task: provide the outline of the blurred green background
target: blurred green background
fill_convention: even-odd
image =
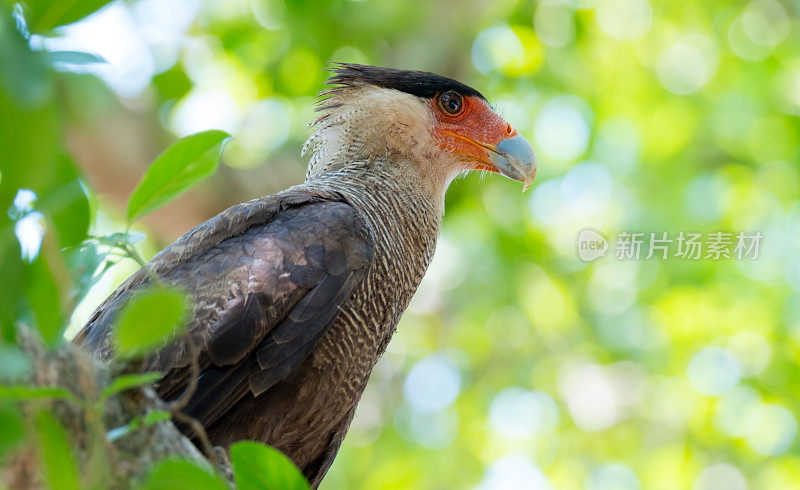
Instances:
[[[30,54],[7,14],[0,28],[0,141],[4,210],[22,187],[39,193],[81,177],[88,192],[93,234],[123,229],[125,201],[149,162],[174,138],[212,127],[233,133],[219,171],[197,188],[143,220],[149,238],[139,248],[147,258],[197,224],[233,204],[301,183],[306,163],[299,155],[329,60],[428,70],[460,79],[483,92],[504,117],[535,145],[540,169],[531,192],[520,194],[520,185],[494,175],[470,175],[452,183],[437,256],[383,359],[378,363],[341,451],[322,487],[329,489],[677,489],[783,489],[800,487],[800,444],[796,435],[800,403],[800,187],[798,141],[800,126],[800,2],[783,0],[673,2],[668,0],[429,1],[138,0],[112,3],[76,23],[52,29],[47,13],[32,23],[38,0],[22,9],[4,3],[31,24]],[[615,259],[614,238],[620,233],[714,233],[762,233],[758,259],[687,260],[676,257],[627,260]],[[68,337],[80,327],[97,304],[137,266],[124,260],[91,289],[71,316]],[[12,213],[6,219],[26,241],[1,251],[37,257],[42,215]],[[611,242],[607,255],[587,264],[576,254],[576,236],[585,226],[598,230]],[[73,245],[83,238],[64,234],[60,245]],[[17,286],[7,270],[4,296]]]

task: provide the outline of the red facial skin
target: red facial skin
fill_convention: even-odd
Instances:
[[[462,109],[457,115],[452,115],[444,111],[438,104],[439,96],[432,98],[431,103],[436,119],[436,133],[440,148],[466,155],[476,160],[472,169],[479,170],[485,170],[498,173],[498,169],[492,164],[489,158],[489,153],[502,139],[516,135],[517,131],[513,128],[492,110],[486,101],[477,97],[469,96],[463,97]]]

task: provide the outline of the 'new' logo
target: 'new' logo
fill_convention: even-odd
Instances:
[[[580,259],[585,262],[592,262],[600,257],[605,256],[609,246],[608,242],[600,232],[590,228],[584,228],[579,233],[577,237],[577,252]]]

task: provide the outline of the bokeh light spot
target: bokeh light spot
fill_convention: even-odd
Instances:
[[[519,308],[512,306],[507,306],[494,311],[488,318],[486,324],[486,329],[488,337],[492,340],[493,345],[501,347],[509,350],[518,349],[523,346],[530,336],[531,330],[531,326],[530,322],[525,315]]]
[[[730,184],[723,174],[716,173],[699,174],[687,184],[684,190],[684,210],[689,217],[700,222],[714,222],[723,216],[727,199],[729,194]]]
[[[474,65],[480,72],[487,74],[498,70],[502,70],[521,65],[525,57],[525,47],[516,32],[507,25],[498,25],[487,28],[477,35],[472,47],[472,60]]]
[[[566,402],[571,416],[575,423],[582,429],[588,432],[593,432],[606,429],[614,425],[620,419],[620,413],[613,386],[606,371],[601,366],[590,364],[585,364],[569,368],[559,376],[558,382],[559,390]]]
[[[633,120],[617,117],[602,122],[599,126],[596,138],[593,145],[592,158],[600,162],[613,171],[614,175],[618,177],[623,177],[631,172],[639,161],[640,143],[640,133]]]
[[[713,423],[717,430],[730,437],[742,437],[746,435],[748,429],[747,424],[748,416],[753,410],[761,405],[761,398],[754,389],[746,386],[736,386],[721,396],[716,405]]]
[[[746,438],[751,447],[757,452],[766,456],[776,456],[784,453],[791,447],[797,432],[797,421],[795,417],[788,409],[781,405],[773,403],[762,405],[752,410],[747,419],[747,429]]]
[[[458,434],[459,419],[455,409],[447,408],[442,410],[431,412],[403,409],[399,410],[395,418],[395,425],[404,437],[421,445],[433,449],[443,449],[452,443]]]
[[[283,100],[277,99],[264,99],[249,107],[247,112],[243,117],[239,130],[235,133],[235,138],[226,149],[226,157],[224,161],[229,165],[242,168],[248,168],[264,163],[272,152],[279,148],[289,137],[292,120],[290,114],[292,110],[291,106]]]
[[[656,66],[657,75],[664,88],[673,93],[680,95],[686,95],[696,92],[712,78],[717,71],[718,57],[715,46],[707,37],[700,35],[687,36],[668,47],[660,56]]]
[[[234,98],[226,89],[212,89],[206,90],[200,89],[193,91],[178,103],[171,114],[170,125],[173,131],[180,136],[185,136],[200,131],[212,129],[221,129],[233,134],[239,126],[240,112]]]
[[[693,490],[748,490],[747,482],[739,469],[728,464],[722,463],[717,463],[703,469],[698,476],[694,485]]]
[[[534,131],[537,149],[552,159],[564,162],[573,160],[579,157],[586,151],[589,140],[591,111],[583,100],[574,96],[562,95],[550,99],[544,106],[539,114],[534,127]]]
[[[703,394],[713,396],[722,394],[737,384],[741,377],[741,365],[738,360],[729,350],[714,345],[701,350],[694,355],[689,363],[687,370],[689,381],[696,390]]]
[[[744,60],[753,62],[762,60],[771,54],[771,49],[767,46],[762,45],[753,41],[744,28],[744,20],[741,15],[733,21],[728,31],[728,42],[735,55]]]
[[[786,38],[791,28],[791,21],[789,16],[781,3],[775,0],[754,0],[748,4],[743,13],[741,19],[744,32],[753,42],[761,46],[774,47]]]
[[[560,47],[565,46],[572,42],[575,37],[575,26],[574,13],[569,3],[563,0],[542,0],[537,6],[534,17],[534,28],[538,37],[544,44],[554,47]]]
[[[729,339],[728,343],[728,347],[734,354],[741,363],[744,375],[749,376],[757,375],[765,369],[769,363],[771,356],[772,350],[769,343],[760,333],[745,331],[736,334]]]
[[[531,391],[516,387],[511,387],[503,390],[496,395],[492,401],[489,412],[490,424],[492,428],[505,437],[512,439],[525,439],[536,435],[553,431],[558,423],[559,418],[558,410],[554,401],[550,396],[544,393]]]
[[[612,38],[623,40],[638,40],[644,37],[650,30],[652,21],[652,13],[648,0],[602,0],[597,7],[596,12],[597,21],[602,30]]]
[[[487,470],[481,483],[477,486],[477,490],[505,490],[509,489],[532,490],[550,490],[551,486],[546,475],[525,455],[513,453],[504,456],[492,463]]]
[[[31,262],[38,256],[45,233],[44,219],[44,215],[38,211],[34,211],[19,219],[14,225],[14,231],[18,241],[19,241],[22,259]]]
[[[450,405],[455,400],[459,393],[461,385],[461,376],[459,370],[451,360],[441,354],[434,354],[419,361],[412,367],[406,378],[403,389],[404,396],[411,409],[423,412],[433,412],[442,410]]]
[[[609,463],[593,468],[589,474],[585,486],[586,490],[638,490],[640,487],[639,481],[634,471],[626,465],[619,463]]]
[[[253,16],[260,25],[269,30],[279,30],[284,27],[287,10],[285,3],[281,0],[250,0]]]
[[[796,115],[800,115],[800,68],[789,68],[778,73],[776,77],[776,89],[778,97],[778,101],[783,111],[789,114]]]
[[[115,92],[124,97],[133,97],[138,95],[147,87],[156,71],[154,59],[137,28],[136,21],[127,5],[120,2],[115,2],[78,22],[60,29],[61,36],[44,38],[45,47],[49,50],[63,50],[86,51],[97,54],[104,59],[106,63],[97,63],[76,67],[74,71],[81,71],[95,74],[105,81]]]

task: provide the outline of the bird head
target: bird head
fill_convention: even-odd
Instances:
[[[304,152],[315,151],[309,166],[308,178],[336,168],[350,161],[374,161],[384,163],[388,160],[410,164],[409,170],[420,174],[424,180],[435,183],[443,191],[454,177],[463,171],[480,170],[498,173],[524,184],[523,191],[529,187],[536,173],[536,158],[531,144],[492,109],[485,98],[476,90],[455,80],[431,73],[352,64],[336,64],[332,69],[333,75],[328,81],[332,88],[323,93],[319,108],[322,114],[315,122],[315,131],[304,146]]]

